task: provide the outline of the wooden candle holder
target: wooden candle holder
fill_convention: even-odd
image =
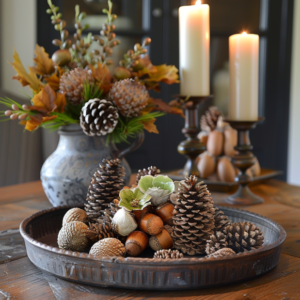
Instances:
[[[225,120],[225,122],[228,122],[232,127],[238,131],[238,141],[237,145],[234,149],[239,152],[232,158],[232,164],[241,172],[236,176],[235,181],[239,183],[239,187],[236,193],[232,195],[225,199],[225,202],[235,205],[248,205],[262,203],[265,201],[260,197],[259,197],[250,191],[248,185],[252,180],[246,173],[247,169],[248,169],[255,164],[255,157],[251,151],[253,148],[250,141],[249,134],[249,130],[255,128],[257,124],[264,120],[264,118],[260,118],[255,121],[247,121]]]
[[[186,177],[193,175],[200,177],[200,175],[195,161],[198,155],[202,153],[206,150],[205,146],[197,137],[199,130],[199,119],[197,110],[197,106],[202,103],[213,96],[199,96],[195,97],[190,97],[183,107],[185,111],[185,125],[182,130],[183,134],[188,138],[179,144],[177,149],[179,153],[186,156],[188,160],[184,167],[183,174]],[[180,96],[181,99],[185,99],[187,97]]]

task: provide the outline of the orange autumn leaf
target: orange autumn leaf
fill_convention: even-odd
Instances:
[[[29,131],[32,131],[38,128],[43,121],[43,117],[42,119],[41,115],[36,115],[38,116],[29,116],[30,120],[22,121],[25,122],[26,122],[25,129]]]
[[[150,70],[146,68],[143,69],[138,72],[138,75],[148,88],[155,88],[159,82],[164,82],[168,84],[170,84],[179,83],[178,76],[178,69],[174,66],[165,64],[163,65],[156,66]]]
[[[48,114],[46,113],[52,112],[57,108],[56,101],[56,95],[52,88],[51,89],[50,85],[46,85],[39,93],[35,95],[32,99],[33,106],[28,107],[31,110],[35,110],[43,114]]]
[[[44,48],[39,46],[40,45],[36,45],[35,53],[36,57],[32,60],[34,60],[36,64],[36,66],[31,68],[35,73],[43,76],[52,74],[55,70],[53,61],[49,58],[49,54],[45,52],[45,50]]]
[[[150,133],[154,133],[158,134],[160,132],[157,129],[156,125],[153,123],[157,120],[154,118],[151,119],[147,121],[140,121],[140,124],[141,122],[144,126],[144,129],[148,131]]]
[[[111,74],[109,70],[106,65],[99,63],[98,64],[96,69],[93,65],[89,65],[89,69],[92,71],[92,74],[95,79],[99,84],[100,88],[100,90],[102,90],[104,95],[105,94],[108,93],[111,87]]]
[[[167,103],[159,99],[150,98],[147,104],[147,107],[142,111],[142,115],[148,114],[149,112],[154,111],[160,111],[165,112],[171,114],[176,114],[181,116],[185,118],[185,116],[182,109],[181,109],[177,107],[171,106]]]
[[[14,68],[17,71],[18,75],[14,76],[13,75],[13,79],[17,79],[22,85],[22,86],[26,86],[29,85],[31,89],[35,91],[35,92],[39,92],[43,83],[37,78],[36,74],[33,69],[29,66],[29,74],[24,67],[16,50],[14,50],[14,56],[13,54],[14,62],[10,63]]]
[[[66,105],[66,101],[65,94],[61,93],[57,93],[56,96],[56,98],[55,103],[57,107],[56,111],[62,113],[64,112],[64,109]]]
[[[57,72],[56,72],[49,77],[45,77],[44,79],[51,87],[54,91],[58,91],[59,90],[60,80],[61,77],[64,72],[64,69],[63,69],[58,66],[57,68]]]

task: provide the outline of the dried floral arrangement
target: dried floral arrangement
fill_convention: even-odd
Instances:
[[[14,61],[12,65],[18,74],[12,78],[17,80],[24,86],[29,86],[33,92],[33,97],[29,96],[32,105],[22,105],[9,98],[0,99],[0,103],[8,107],[7,111],[0,111],[0,116],[5,120],[19,120],[26,130],[33,131],[40,127],[56,130],[61,126],[72,124],[80,124],[84,133],[90,136],[107,136],[108,141],[117,142],[127,141],[127,137],[133,137],[144,130],[154,133],[158,133],[155,123],[156,118],[168,113],[183,115],[182,110],[176,105],[171,106],[159,99],[154,99],[149,96],[148,90],[160,91],[160,83],[173,84],[178,82],[178,71],[175,66],[161,65],[156,66],[152,64],[147,53],[147,47],[151,42],[151,38],[145,38],[141,44],[135,44],[133,49],[127,51],[117,67],[111,73],[108,67],[113,64],[111,57],[114,47],[118,46],[121,42],[116,38],[114,21],[118,17],[112,13],[113,3],[108,0],[108,8],[102,11],[107,15],[107,21],[103,25],[99,36],[84,33],[89,28],[88,24],[82,26],[82,21],[87,15],[80,11],[79,5],[75,5],[75,24],[76,32],[71,41],[66,25],[58,8],[53,4],[51,0],[47,0],[49,5],[47,12],[50,16],[55,29],[59,33],[60,39],[53,40],[53,44],[60,48],[50,58],[43,47],[37,45],[35,51],[34,66],[29,68],[29,73],[24,67],[16,50],[13,55]],[[99,45],[99,50],[90,50],[93,42]]]
[[[123,182],[124,170],[119,159],[108,160],[104,159],[95,173],[91,181],[84,209],[74,208],[68,211],[63,218],[63,225],[58,236],[58,246],[62,249],[76,251],[85,251],[99,258],[106,256],[139,256],[149,246],[154,252],[154,258],[169,259],[179,259],[187,255],[208,255],[204,258],[215,258],[233,255],[240,252],[249,251],[262,247],[264,238],[262,233],[256,225],[249,222],[232,223],[224,213],[215,206],[210,193],[203,182],[198,182],[197,176],[191,176],[179,182],[174,182],[168,177],[160,174],[160,170],[155,167],[139,170],[136,183],[131,187],[125,187]]]
[[[206,146],[207,151],[198,156],[197,162],[198,170],[201,178],[205,179],[207,178],[214,181],[229,182],[235,182],[235,177],[239,171],[235,169],[231,162],[231,158],[238,152],[234,148],[237,144],[237,131],[234,129],[227,123],[223,121],[223,117],[216,106],[211,106],[201,118],[200,124],[201,130],[198,137]],[[255,164],[247,170],[247,175],[251,177],[259,176],[261,172],[260,165],[257,158]]]

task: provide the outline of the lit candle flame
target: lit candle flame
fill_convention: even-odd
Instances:
[[[201,4],[201,0],[196,0],[198,1],[194,4],[197,6],[200,6]]]
[[[244,31],[243,30],[242,35],[247,35],[247,33],[248,32]]]

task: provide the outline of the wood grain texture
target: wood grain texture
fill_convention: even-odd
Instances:
[[[291,299],[300,299],[300,187],[292,186],[276,180],[271,180],[267,183],[252,186],[251,190],[264,198],[265,203],[242,208],[268,217],[282,225],[287,232],[287,238],[282,248],[282,253],[277,267],[265,276],[243,283],[211,289],[169,292],[143,291],[120,289],[98,288],[72,283],[42,272],[34,266],[24,254],[23,242],[19,235],[18,231],[8,231],[8,229],[17,228],[23,219],[36,212],[51,206],[44,193],[40,181],[2,188],[0,188],[0,232],[0,277],[0,299],[108,299],[169,299],[173,298],[186,300],[199,299],[217,299],[228,300],[243,299],[247,300],[258,299],[280,299],[284,300]],[[228,194],[212,193],[215,204],[229,206],[223,203]],[[5,255],[10,255],[8,247],[16,246],[16,251],[11,252],[11,258]],[[134,182],[134,174],[131,181]]]

